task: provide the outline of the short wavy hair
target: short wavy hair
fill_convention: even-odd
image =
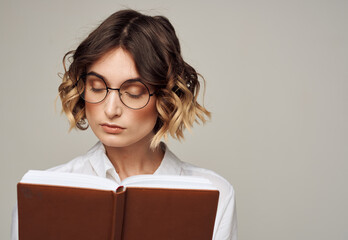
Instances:
[[[156,105],[158,117],[154,130],[155,134],[151,143],[152,148],[157,147],[163,137],[167,139],[169,134],[174,138],[180,140],[184,138],[183,132],[185,128],[190,129],[194,122],[206,123],[206,117],[210,118],[210,112],[197,102],[200,85],[198,77],[205,79],[183,60],[178,38],[172,25],[166,17],[160,16],[148,16],[133,10],[121,10],[111,15],[94,30],[88,36],[76,49],[65,54],[63,59],[64,73],[62,77],[62,82],[59,87],[59,93],[62,103],[62,110],[66,115],[70,123],[70,129],[77,128],[83,130],[88,128],[85,111],[85,102],[79,95],[76,88],[76,84],[79,78],[83,74],[99,59],[106,53],[115,48],[122,48],[131,54],[135,63],[138,72],[142,80],[155,88],[157,99]]]

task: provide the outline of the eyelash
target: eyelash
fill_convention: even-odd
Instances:
[[[123,93],[127,95],[130,97],[136,99],[138,99],[142,96],[140,95],[134,95],[127,92]]]
[[[106,90],[104,89],[92,88],[90,90],[93,92],[97,92],[95,93],[101,92]]]

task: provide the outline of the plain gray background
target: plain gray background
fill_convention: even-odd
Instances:
[[[113,12],[128,7],[153,15],[165,15],[171,20],[181,41],[184,58],[208,80],[205,105],[213,114],[212,120],[203,127],[196,125],[192,133],[186,132],[186,140],[182,143],[170,139],[169,146],[182,160],[214,170],[230,181],[236,190],[239,233],[239,240],[302,239],[348,239],[347,211],[348,193],[347,186],[348,152],[348,1],[329,0],[261,1],[94,1],[75,1],[1,0],[0,10],[1,122],[1,192],[0,239],[9,239],[11,212],[16,196],[16,184],[28,169],[45,169],[66,162],[88,150],[97,140],[91,132],[73,131],[68,133],[68,120],[60,114],[60,100],[55,113],[54,102],[60,80],[56,73],[63,71],[61,61],[64,54],[75,47],[103,20]]]

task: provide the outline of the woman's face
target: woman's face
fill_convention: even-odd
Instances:
[[[122,103],[120,99],[117,91],[110,91],[107,96],[102,102],[95,104],[85,102],[86,116],[89,124],[94,133],[103,144],[109,147],[125,147],[140,143],[149,144],[149,141],[153,135],[153,130],[158,116],[156,108],[156,95],[151,96],[149,102],[144,108],[136,110],[129,108]],[[103,77],[108,87],[113,88],[119,88],[125,80],[140,78],[135,66],[132,56],[126,51],[120,48],[117,48],[105,54],[101,59],[94,63],[88,71],[88,73],[93,72]],[[148,86],[151,93],[155,90]]]

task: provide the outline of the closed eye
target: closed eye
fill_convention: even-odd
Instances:
[[[105,91],[105,88],[91,88],[90,90],[93,92],[97,93]]]
[[[128,92],[123,93],[128,96],[126,97],[134,98],[132,99],[137,99],[141,98],[143,94],[132,94]]]

